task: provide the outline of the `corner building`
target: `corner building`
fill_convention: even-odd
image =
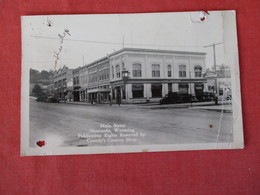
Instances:
[[[108,56],[110,72],[110,93],[113,101],[118,103],[119,99],[123,103],[140,103],[149,101],[152,102],[156,102],[170,92],[176,92],[194,94],[201,93],[207,89],[207,80],[203,78],[203,73],[205,70],[205,57],[206,53],[198,52],[189,52],[165,50],[145,49],[125,48],[116,52],[115,52]],[[122,71],[127,71],[129,75],[127,78],[123,79]]]

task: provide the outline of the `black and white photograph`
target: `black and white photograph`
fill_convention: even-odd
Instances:
[[[239,71],[238,48],[235,11],[199,11],[195,12],[120,14],[66,15],[47,15],[21,16],[22,34],[22,79],[21,102],[21,155],[25,156],[40,155],[60,155],[83,154],[114,153],[145,152],[191,150],[232,149],[240,149],[244,147]]]

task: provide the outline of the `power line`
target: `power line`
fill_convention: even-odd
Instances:
[[[123,40],[123,45],[136,46],[148,46],[165,47],[205,47],[203,46],[189,46],[173,45],[164,45],[148,44],[139,44],[125,43]],[[122,42],[114,42],[98,41],[83,40],[73,39],[63,39],[67,41],[78,42],[85,42],[90,43],[105,44],[118,45],[122,45]],[[59,40],[59,38],[51,37],[44,37],[31,35],[31,37],[44,39],[48,39]]]

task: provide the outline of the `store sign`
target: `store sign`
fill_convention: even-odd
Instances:
[[[213,72],[207,72],[204,74],[204,78],[217,78],[218,77],[217,73]]]

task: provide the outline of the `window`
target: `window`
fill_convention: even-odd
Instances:
[[[152,67],[152,77],[160,77],[160,65],[158,64],[153,64]]]
[[[172,77],[171,65],[168,65],[167,68],[167,73],[168,77]]]
[[[179,77],[186,77],[186,65],[179,65]]]
[[[141,67],[142,69],[141,64],[137,63],[135,64],[133,64],[133,77],[142,77],[142,72]]]
[[[122,62],[122,70],[124,70],[125,69],[124,64],[124,62]]]
[[[162,84],[152,84],[151,87],[152,97],[156,98],[157,97],[162,97]]]
[[[132,90],[133,98],[143,98],[144,96],[143,97],[144,91],[144,85],[142,84],[133,84],[132,86]]]
[[[198,65],[197,65],[194,67],[195,77],[201,77],[202,75],[202,67]]]
[[[114,78],[114,66],[112,66],[112,78]]]
[[[116,65],[116,77],[119,78],[120,78],[120,66],[118,65]]]

